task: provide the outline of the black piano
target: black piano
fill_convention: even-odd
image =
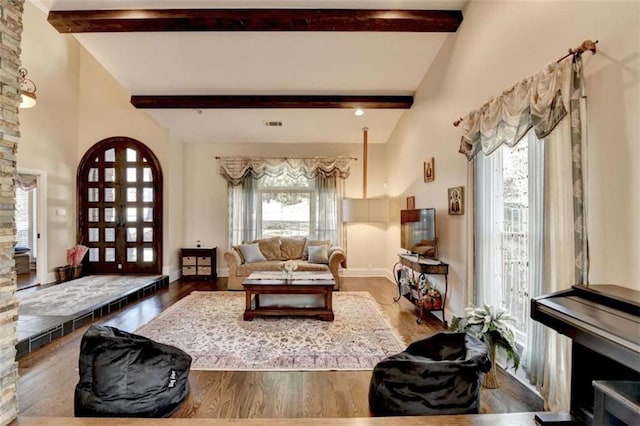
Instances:
[[[611,285],[595,285],[583,286],[577,285],[567,290],[531,299],[531,318],[572,339],[571,408],[571,414],[575,420],[590,425],[594,423],[594,392],[593,381],[613,381],[640,382],[640,292],[627,288]]]

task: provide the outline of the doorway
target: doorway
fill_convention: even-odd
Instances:
[[[78,242],[90,248],[85,261],[85,271],[91,273],[160,273],[162,256],[162,175],[159,162],[151,150],[139,141],[125,137],[115,137],[102,140],[89,149],[79,164],[77,177],[78,199]]]
[[[15,179],[15,211],[16,243],[14,251],[14,256],[17,285],[17,289],[20,290],[38,285],[47,282],[46,206],[47,181],[46,172],[18,167]]]

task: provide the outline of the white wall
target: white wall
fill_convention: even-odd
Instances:
[[[80,56],[80,108],[78,124],[78,137],[79,151],[77,162],[91,146],[103,139],[114,136],[124,136],[134,138],[149,147],[159,160],[162,169],[164,186],[163,227],[163,273],[171,275],[171,279],[178,278],[178,252],[182,238],[182,227],[175,222],[182,217],[181,193],[183,189],[181,185],[182,178],[181,144],[171,137],[168,130],[158,125],[147,112],[134,108],[130,103],[130,94],[121,86],[112,77],[85,49],[81,47]]]
[[[76,172],[79,161],[90,147],[104,138],[115,136],[127,136],[138,140],[148,146],[159,159],[164,177],[163,273],[178,277],[178,250],[182,243],[182,144],[172,139],[168,131],[160,126],[145,112],[134,108],[129,102],[130,96],[94,58],[70,35],[59,34],[46,20],[47,15],[27,1],[25,5],[22,59],[37,87],[38,102],[35,108],[20,111],[22,137],[18,151],[18,167],[44,171],[48,178],[48,270],[66,263],[66,249],[76,243]],[[67,213],[63,216],[56,214],[61,208]]]
[[[615,284],[640,290],[640,264],[634,261],[640,248],[640,193],[635,186],[640,183],[640,171],[631,162],[640,158],[639,104],[640,36],[640,4],[636,1],[477,1],[471,0],[463,12],[464,20],[457,33],[449,36],[417,92],[412,109],[406,112],[387,145],[387,178],[390,194],[401,199],[408,195],[416,195],[416,207],[436,207],[438,212],[437,223],[442,257],[451,264],[449,309],[459,314],[468,301],[465,295],[467,232],[467,216],[448,216],[447,211],[447,188],[467,184],[467,161],[458,151],[460,130],[452,125],[453,121],[514,85],[518,81],[535,73],[586,39],[599,39],[598,54],[585,54],[585,73],[589,98],[589,170],[587,182],[591,257],[591,282]],[[422,183],[422,160],[431,156],[435,157],[435,182]],[[400,242],[396,225],[388,231],[388,263],[393,261]]]
[[[19,110],[21,139],[18,145],[17,167],[41,172],[47,176],[47,247],[39,249],[47,251],[47,270],[52,271],[54,267],[66,264],[66,249],[75,245],[76,221],[75,182],[78,153],[77,134],[78,123],[79,71],[80,46],[72,36],[62,36],[46,22],[45,14],[27,1],[24,5],[22,51],[21,57],[22,65],[28,69],[28,77],[34,81],[37,87],[37,104],[34,108]],[[54,280],[51,272],[48,280]],[[67,215],[60,215],[63,210]]]
[[[346,181],[345,189],[346,197],[362,197],[362,147],[361,143],[347,144],[219,144],[184,144],[184,247],[193,247],[199,239],[205,247],[218,246],[218,268],[222,274],[226,273],[226,265],[221,257],[228,246],[227,201],[227,184],[219,172],[216,156],[248,155],[259,156],[313,156],[320,155],[357,157],[356,161],[351,161],[351,175]],[[384,236],[386,224],[371,226],[363,229],[357,224],[347,225],[348,257],[349,269],[368,269],[369,264],[378,268],[391,266],[385,264]],[[368,196],[372,197],[384,194],[384,174],[379,172],[384,169],[384,145],[369,144],[368,165],[369,173]]]

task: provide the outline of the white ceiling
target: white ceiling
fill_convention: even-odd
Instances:
[[[447,33],[278,32],[138,32],[134,33],[84,33],[75,35],[80,42],[131,95],[413,95],[446,37]],[[349,109],[207,109],[199,111],[188,109],[149,109],[149,114],[162,126],[170,129],[178,140],[186,142],[236,143],[240,142],[329,143],[359,143],[362,139],[362,126],[369,127],[369,143],[386,143],[404,110],[369,109],[359,118]],[[313,8],[320,5],[324,8],[363,9],[461,9],[467,0],[436,1],[432,0],[345,0],[341,1],[277,0],[230,1],[178,0],[31,0],[46,13],[50,10],[73,10],[151,8]],[[265,127],[263,121],[283,121],[283,127]]]

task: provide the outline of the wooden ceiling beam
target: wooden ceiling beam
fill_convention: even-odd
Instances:
[[[263,109],[267,108],[282,109],[306,109],[310,108],[327,109],[333,108],[394,109],[409,109],[413,102],[413,96],[351,96],[291,95],[210,95],[162,96],[139,96],[133,95],[130,101],[133,106],[140,109]]]
[[[61,33],[114,32],[204,31],[300,31],[421,32],[455,32],[462,21],[462,12],[458,10],[403,10],[339,9],[135,9],[130,10],[83,10],[49,11],[48,22]]]

